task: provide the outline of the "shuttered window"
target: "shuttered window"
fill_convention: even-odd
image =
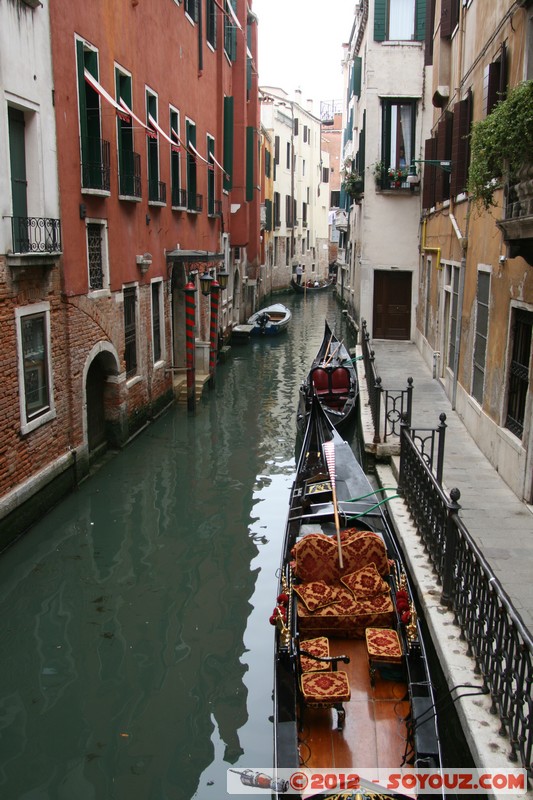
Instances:
[[[476,305],[476,323],[474,347],[473,362],[472,385],[472,395],[477,401],[481,405],[483,401],[483,395],[486,359],[489,313],[490,272],[479,271],[478,275]]]
[[[459,6],[460,0],[441,0],[441,18],[440,22],[441,38],[450,38],[452,35],[458,23],[459,17]]]
[[[234,98],[229,96],[224,96],[224,137],[223,160],[224,171],[223,186],[224,190],[228,191],[232,189],[233,183],[233,161],[234,139]]]
[[[361,91],[362,69],[362,58],[355,56],[352,66],[352,74],[351,87],[352,95],[355,96],[360,97]]]
[[[427,162],[436,159],[436,147],[437,143],[435,138],[431,138],[425,141],[424,158],[425,160],[423,176],[422,205],[424,209],[429,209],[435,206],[435,185],[436,167]]]
[[[435,16],[435,4],[436,0],[427,0],[425,15],[425,35],[424,62],[425,66],[429,66],[433,64],[433,40]]]
[[[514,309],[513,313],[512,334],[513,338],[511,363],[509,368],[508,385],[508,406],[505,427],[521,439],[523,435],[527,397],[528,397],[531,354],[531,344],[533,328],[533,313]]]
[[[446,112],[444,116],[439,122],[437,132],[437,160],[442,161],[447,160],[451,160],[453,121],[453,116],[450,112]],[[437,167],[436,176],[436,186],[435,193],[437,202],[442,202],[450,199],[450,172],[441,167]]]
[[[374,11],[374,41],[392,40],[405,41],[424,41],[425,33],[426,0],[375,0]]]
[[[451,151],[452,169],[450,183],[450,194],[454,197],[466,190],[468,174],[469,158],[469,136],[471,121],[472,95],[470,92],[467,98],[455,104],[453,114],[452,150]]]
[[[256,145],[255,129],[251,126],[248,126],[246,130],[246,200],[251,201],[254,196],[254,172]]]

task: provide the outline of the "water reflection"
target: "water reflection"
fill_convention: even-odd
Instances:
[[[325,315],[341,329],[343,320],[332,296],[317,298],[286,297],[293,310],[292,328],[285,338],[233,348],[230,360],[219,369],[216,386],[193,418],[182,408],[167,413],[0,558],[0,640],[4,656],[0,665],[0,793],[10,800],[78,800],[86,798],[129,800],[214,800],[226,795],[226,770],[230,765],[263,766],[271,762],[272,630],[268,624],[289,491],[294,471],[297,389],[322,338]]]

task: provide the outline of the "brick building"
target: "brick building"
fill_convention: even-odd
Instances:
[[[87,472],[91,461],[108,446],[121,446],[175,398],[176,381],[192,367],[197,374],[212,372],[219,340],[252,309],[255,300],[243,286],[257,278],[260,260],[259,115],[256,69],[257,21],[245,0],[127,0],[57,3],[15,0],[0,7],[1,66],[6,98],[0,112],[10,137],[0,136],[0,146],[11,171],[4,184],[0,255],[0,309],[5,383],[2,393],[0,519],[11,518],[9,537],[24,529],[33,512],[21,512],[21,486],[35,510],[54,477],[57,497]],[[220,272],[229,282],[219,293],[219,316],[212,326],[213,287]],[[186,327],[186,286],[194,309],[192,324]]]

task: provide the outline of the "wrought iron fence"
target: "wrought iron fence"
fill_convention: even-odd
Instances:
[[[186,208],[187,204],[187,191],[177,186],[172,186],[171,194],[172,196],[172,208]]]
[[[407,389],[383,388],[381,378],[377,375],[374,352],[370,347],[370,336],[368,332],[366,320],[362,319],[361,324],[362,335],[361,339],[362,349],[370,407],[374,428],[374,443],[387,442],[391,437],[400,438],[401,419],[405,416],[410,424],[412,412],[412,400],[413,382],[412,378],[407,378]]]
[[[99,138],[89,137],[82,137],[82,187],[85,189],[93,189],[105,191],[110,191],[110,142]]]
[[[17,254],[40,253],[58,253],[62,252],[61,233],[61,223],[59,219],[13,216],[11,220],[12,226],[12,243],[13,253]]]
[[[449,499],[442,486],[442,466],[445,424],[442,416],[434,437],[427,437],[428,431],[416,431],[403,419],[401,427],[400,473],[398,487],[409,509],[442,588],[441,601],[453,611],[456,624],[461,628],[461,636],[467,643],[468,653],[475,661],[477,673],[481,675],[484,687],[491,696],[493,714],[497,714],[501,722],[500,734],[507,736],[511,746],[509,757],[512,762],[519,762],[532,778],[533,729],[531,723],[533,712],[533,639],[459,515],[460,490],[452,488]]]

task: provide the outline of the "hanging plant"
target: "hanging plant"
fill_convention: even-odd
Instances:
[[[533,81],[530,80],[520,84],[510,91],[506,99],[498,103],[486,118],[473,124],[471,134],[471,158],[467,189],[475,203],[486,209],[495,205],[494,192],[501,186],[503,177],[511,184],[516,183],[522,166],[533,163]]]

